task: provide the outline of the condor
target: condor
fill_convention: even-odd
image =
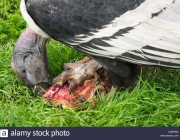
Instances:
[[[12,61],[12,68],[17,75],[26,85],[32,89],[37,85],[48,86],[50,82],[48,71],[48,62],[46,54],[46,44],[50,38],[57,40],[95,60],[96,60],[93,64],[93,69],[104,67],[113,85],[120,87],[124,86],[122,80],[125,79],[130,82],[134,77],[137,65],[141,65],[158,66],[174,68],[180,68],[180,0],[21,0],[20,8],[23,17],[27,22],[29,27],[22,33],[17,42],[14,49]],[[82,70],[83,75],[73,80],[72,85],[82,79],[86,79],[90,65],[81,67],[76,71],[80,72]]]

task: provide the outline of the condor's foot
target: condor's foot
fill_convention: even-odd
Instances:
[[[89,103],[94,106],[94,102],[96,102],[98,98],[97,99],[97,94],[101,96],[100,97],[104,98],[107,92],[108,93],[112,87],[112,85],[109,81],[109,79],[105,70],[101,65],[94,60],[91,59],[87,57],[85,57],[85,58],[75,63],[68,63],[64,64],[64,69],[66,69],[65,71],[56,77],[53,81],[52,86],[43,97],[48,100],[50,100],[55,107],[72,108],[79,106],[80,106],[85,103]]]
[[[85,82],[83,81],[88,80],[94,78],[95,84],[98,84],[100,81],[100,72],[102,68],[102,66],[96,61],[87,57],[85,57],[85,58],[75,63],[68,63],[64,64],[65,71],[59,75],[55,78],[54,78],[52,83],[53,85],[55,84],[61,87],[66,83],[70,84],[69,85],[69,90],[70,92],[78,86],[80,86]]]

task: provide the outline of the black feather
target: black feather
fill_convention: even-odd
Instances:
[[[126,12],[135,8],[143,1],[133,0],[57,0],[49,0],[51,1],[43,0],[28,0],[27,4],[27,11],[32,18],[33,18],[37,25],[53,38],[57,40],[65,42],[72,38],[74,38],[76,35],[88,33],[91,31],[98,29],[102,29],[104,25],[108,24],[117,17],[118,17]]]

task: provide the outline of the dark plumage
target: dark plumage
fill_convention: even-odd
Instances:
[[[66,44],[72,48],[85,54],[99,62],[107,71],[114,85],[121,86],[121,81],[119,79],[123,78],[130,79],[136,74],[135,70],[137,64],[178,68],[180,67],[180,12],[179,8],[180,0],[25,0],[21,0],[21,11],[25,20],[26,20],[32,30],[45,38],[50,37],[61,42]]]

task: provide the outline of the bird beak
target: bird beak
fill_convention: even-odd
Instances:
[[[45,88],[45,87],[49,88],[51,82],[50,81],[49,75],[48,72],[48,63],[46,49],[46,44],[49,40],[48,38],[44,38],[41,36],[37,34],[29,28],[27,28],[21,35],[15,45],[14,51],[13,54],[12,61],[11,65],[13,70],[18,77],[23,81],[23,83],[31,89],[33,89],[38,85]]]

